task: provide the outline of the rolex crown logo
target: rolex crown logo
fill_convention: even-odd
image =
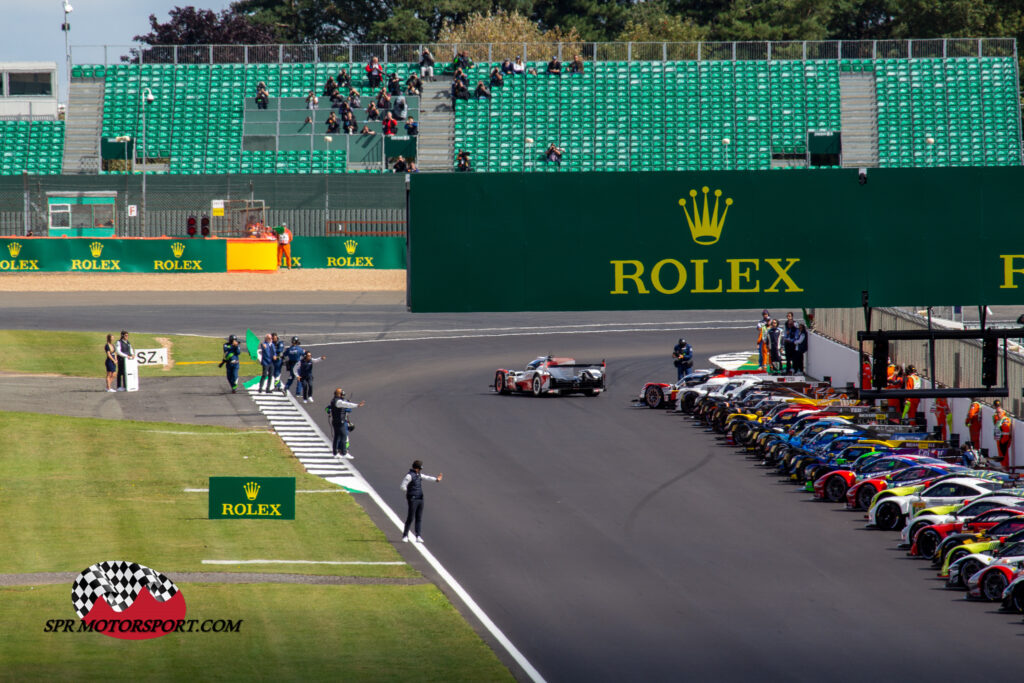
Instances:
[[[17,242],[10,242],[7,246],[9,253],[12,258],[16,258],[19,254],[22,248],[21,244]]]
[[[253,501],[257,498],[260,487],[256,482],[251,481],[246,483],[243,487],[247,500]]]
[[[172,252],[175,258],[180,258],[186,249],[186,245],[180,242],[173,242],[170,246]]]
[[[724,207],[719,216],[720,202],[722,191],[718,189],[714,190],[715,201],[713,211],[709,211],[708,200],[709,188],[706,186],[702,188],[703,196],[703,207],[698,206],[696,190],[691,189],[689,194],[692,199],[692,216],[687,207],[687,198],[680,199],[678,203],[683,207],[692,236],[696,243],[702,245],[711,245],[718,241],[725,221],[728,208],[734,201],[730,198],[725,198]]]
[[[355,254],[357,247],[358,243],[354,240],[348,240],[344,243],[347,254],[351,255]]]
[[[102,243],[94,241],[89,246],[90,251],[94,259],[95,258],[99,258],[101,254],[104,247]]]

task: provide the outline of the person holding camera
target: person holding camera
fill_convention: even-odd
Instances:
[[[692,360],[693,356],[693,348],[684,339],[680,338],[674,347],[672,355],[674,360],[674,364],[677,370],[677,382],[692,371],[693,364]]]
[[[346,393],[340,387],[335,389],[333,398],[327,406],[326,411],[330,417],[333,431],[332,450],[334,456],[351,459],[355,458],[348,450],[349,434],[355,427],[348,421],[348,414],[355,408],[365,406],[365,400],[357,404],[346,400]]]

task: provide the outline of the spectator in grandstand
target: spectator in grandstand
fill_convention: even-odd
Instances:
[[[453,62],[453,66],[458,69],[466,70],[473,66],[473,62],[469,57],[466,51],[462,49],[456,56]]]
[[[269,93],[264,82],[260,81],[257,85],[255,98],[258,109],[267,109],[269,101]]]
[[[324,96],[330,97],[334,92],[338,90],[339,85],[335,82],[334,78],[329,76],[325,84],[322,94]]]
[[[391,103],[391,97],[385,89],[381,88],[376,97],[376,104],[379,110],[383,111],[390,109]]]
[[[366,114],[366,120],[371,121],[376,121],[380,120],[380,116],[379,111],[374,103],[370,102],[367,107]]]
[[[420,171],[419,170],[414,161],[410,160],[408,163],[408,172],[412,173],[416,173]]]
[[[387,83],[387,89],[389,94],[393,97],[401,94],[401,83],[398,77],[397,73],[392,72],[389,76]]]
[[[422,80],[413,72],[406,81],[406,91],[409,96],[419,96],[422,91]]]
[[[360,130],[360,134],[371,135],[375,135],[377,131],[370,129],[368,125],[364,124],[363,128]]]
[[[474,92],[474,97],[478,99],[491,99],[491,93],[484,84],[483,81],[478,81],[478,84]]]
[[[392,168],[393,172],[398,173],[404,173],[408,171],[408,165],[403,155],[399,155],[396,160]]]
[[[569,67],[569,72],[572,74],[582,74],[584,71],[584,63],[581,55],[577,54],[574,58]]]
[[[314,123],[313,122],[313,120],[311,116],[306,116],[303,123],[303,129],[306,125]]]
[[[319,100],[315,94],[311,89],[306,97],[306,105],[307,109],[312,110],[318,109],[318,104]]]
[[[549,62],[547,66],[547,73],[554,75],[561,75],[562,71],[562,65],[557,56],[553,56]]]
[[[382,121],[382,126],[383,134],[386,136],[394,135],[397,128],[397,122],[390,111],[386,112]]]
[[[404,120],[408,114],[408,106],[405,98],[400,92],[394,99],[392,103],[392,113],[397,120]]]
[[[344,133],[349,134],[354,134],[356,131],[357,123],[353,113],[350,109],[349,111],[344,112],[342,119]]]
[[[419,131],[419,126],[413,117],[409,117],[405,125],[406,134],[410,136],[414,136],[418,135]]]
[[[469,100],[469,92],[467,86],[459,80],[453,82],[453,92],[452,94],[453,100]]]
[[[349,107],[353,109],[357,109],[361,108],[360,93],[354,88],[350,88],[347,100]]]
[[[497,67],[493,67],[490,73],[490,85],[492,88],[497,87],[502,87],[504,82],[503,79],[504,78],[502,73]]]
[[[326,121],[326,132],[329,134],[338,133],[340,129],[340,124],[335,112],[332,111]]]
[[[424,48],[421,54],[419,63],[420,69],[420,76],[423,78],[428,78],[432,81],[436,80],[434,76],[434,68],[435,60],[429,49]]]
[[[565,151],[563,148],[557,147],[554,143],[550,143],[545,153],[547,160],[554,163],[559,166]]]
[[[335,87],[328,96],[330,101],[331,107],[338,107],[339,109],[346,104],[342,91]]]
[[[501,65],[500,70],[503,75],[510,75],[514,73],[514,67],[512,61],[506,58]]]
[[[365,68],[370,87],[375,89],[381,86],[383,79],[383,69],[377,57],[372,57]]]
[[[516,55],[515,61],[512,65],[512,73],[520,75],[524,75],[526,71],[526,67],[522,60],[521,56]]]
[[[470,154],[463,149],[458,152],[456,159],[457,165],[457,170],[460,171],[467,172],[471,170],[470,163]]]
[[[345,69],[341,69],[338,74],[336,79],[337,87],[340,89],[347,89],[351,87],[351,77]]]

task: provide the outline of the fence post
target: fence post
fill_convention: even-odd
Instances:
[[[176,66],[179,62],[178,61],[178,46],[176,45],[173,50],[173,62]]]
[[[627,61],[632,61],[632,42],[628,42],[630,43],[627,43]]]
[[[208,52],[209,62],[211,65],[214,64],[214,60],[213,51],[214,46],[212,44],[208,46]]]
[[[663,41],[662,45],[663,49],[662,61],[666,61],[668,60],[667,55],[667,43]]]
[[[562,52],[562,44],[560,41],[558,44],[557,54],[559,61],[562,61],[563,57]]]
[[[23,184],[23,235],[27,236],[31,230],[30,219],[30,196],[28,176],[27,171],[22,170]]]
[[[244,62],[245,64],[249,64],[249,46],[245,44],[244,49]]]
[[[493,62],[493,45],[492,43],[488,43],[488,60],[489,62]]]
[[[353,61],[354,53],[353,48],[353,44],[349,42],[349,57],[348,61],[351,69],[351,64]]]
[[[877,40],[873,40],[872,43],[872,59],[873,61],[877,60]],[[944,40],[944,44],[945,46],[945,42]]]
[[[702,49],[703,41],[701,41],[697,43],[697,60],[698,62],[702,61]]]

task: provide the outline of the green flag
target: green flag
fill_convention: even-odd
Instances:
[[[256,334],[251,329],[247,329],[246,334],[246,346],[251,358],[255,361],[259,362],[258,352],[260,341]]]

